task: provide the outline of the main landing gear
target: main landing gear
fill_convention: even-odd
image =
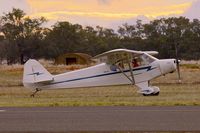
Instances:
[[[41,89],[36,88],[35,92],[33,92],[30,96],[30,97],[34,97],[37,92],[41,91]]]
[[[159,94],[159,92],[155,93],[147,94],[143,93],[143,96],[158,96]]]
[[[155,86],[152,86],[147,89],[149,90],[144,90],[141,92],[139,93],[142,93],[144,97],[145,96],[158,96],[160,91],[160,89],[159,88]]]

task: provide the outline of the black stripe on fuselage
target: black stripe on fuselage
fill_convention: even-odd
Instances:
[[[73,79],[62,81],[50,83],[50,85],[52,85],[66,82],[70,82],[80,80],[93,78],[105,76],[117,74],[121,73],[121,71],[117,71],[113,72],[102,74],[91,76],[79,78]],[[150,67],[152,66],[148,66],[146,67],[136,68],[132,70],[134,71],[147,69],[147,71],[150,71],[158,67],[152,68]],[[125,70],[122,72],[128,72],[131,70]]]

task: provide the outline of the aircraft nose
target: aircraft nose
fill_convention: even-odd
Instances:
[[[174,72],[177,68],[177,64],[181,61],[174,59],[173,59],[172,63],[173,61],[172,65]]]
[[[174,72],[176,69],[176,65],[177,67],[176,63],[177,65],[176,61],[177,63],[176,59],[163,59],[165,60],[161,60],[160,63],[161,70],[162,74],[165,74]]]
[[[177,59],[174,59],[175,70],[176,68],[177,70],[177,67],[180,63],[181,61]]]

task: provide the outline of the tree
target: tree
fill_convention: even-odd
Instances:
[[[24,60],[30,58],[40,58],[53,59],[61,54],[75,52],[80,52],[87,53],[94,56],[95,55],[116,48],[126,48],[136,50],[155,50],[159,52],[159,58],[175,58],[175,46],[177,46],[180,58],[185,59],[200,59],[200,22],[197,18],[192,21],[184,17],[175,17],[156,19],[144,25],[141,20],[137,20],[136,24],[130,25],[126,23],[119,27],[116,33],[115,30],[98,26],[94,28],[90,26],[83,27],[82,25],[72,23],[65,21],[56,23],[50,28],[43,28],[42,24],[46,22],[46,19],[42,17],[38,18],[29,18],[22,10],[13,8],[12,11],[1,16],[0,23],[0,59],[7,59],[10,64],[19,62],[24,63]]]
[[[119,35],[120,39],[120,47],[125,48],[137,50],[141,50],[143,47],[143,28],[144,28],[142,24],[142,21],[141,20],[137,20],[137,21],[136,25],[130,25],[126,23],[119,27],[118,32],[120,36]]]
[[[22,65],[24,62],[24,56],[26,56],[25,54],[29,53],[30,51],[29,49],[28,51],[26,50],[35,45],[29,43],[33,41],[33,40],[40,39],[41,39],[42,31],[41,25],[45,22],[46,22],[46,19],[42,17],[38,19],[32,19],[28,17],[25,17],[26,14],[23,11],[23,10],[13,8],[12,12],[6,13],[1,18],[2,29],[1,30],[9,44],[7,45],[11,45],[7,48],[11,48],[10,46],[13,46],[14,47],[16,51],[15,54],[13,51],[12,55],[17,57],[14,62],[18,62],[19,60]]]

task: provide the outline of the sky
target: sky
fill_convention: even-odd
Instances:
[[[76,23],[80,24],[84,26],[94,26],[98,25],[109,28],[116,28],[124,23],[134,24],[138,18],[144,22],[144,23],[153,20],[157,18],[166,17],[173,17],[184,16],[192,19],[196,18],[200,19],[200,0],[0,0],[0,16],[12,10],[12,8],[19,8],[25,11],[27,15],[36,18],[42,16],[46,17],[50,21],[45,25],[49,26],[53,24],[58,21],[68,21],[74,24]]]

